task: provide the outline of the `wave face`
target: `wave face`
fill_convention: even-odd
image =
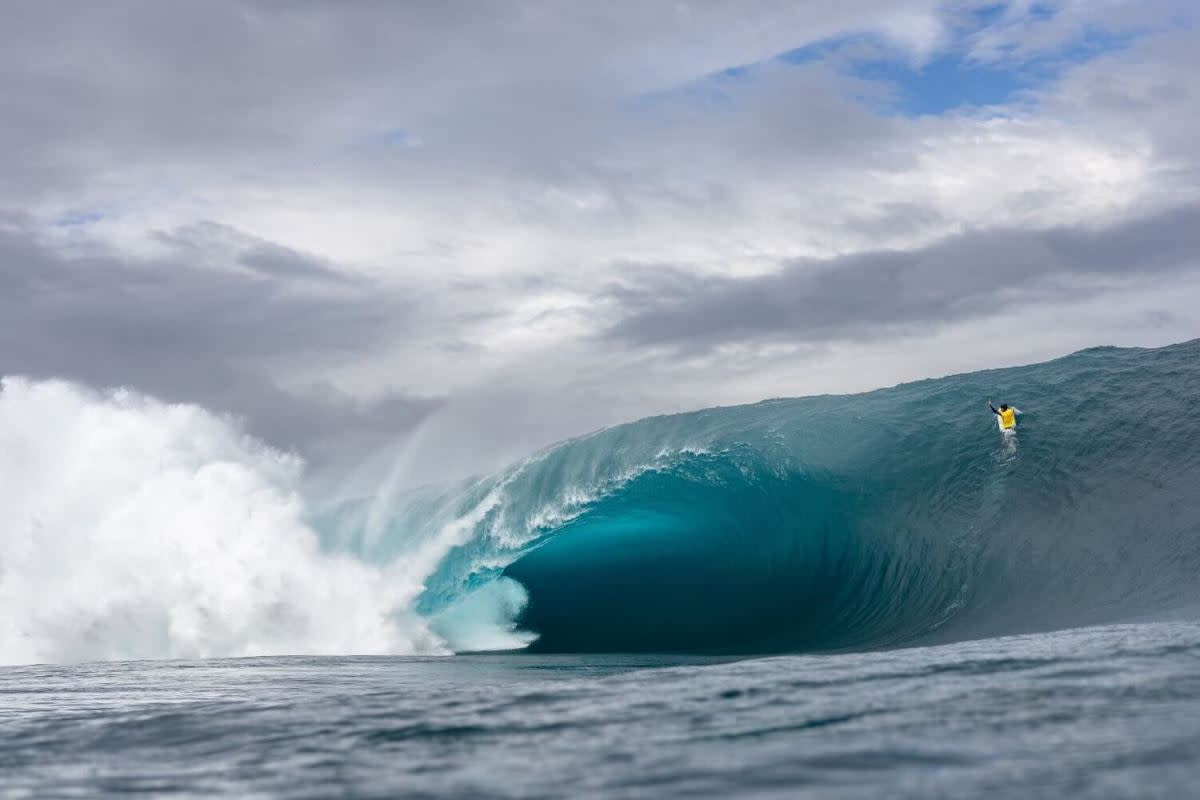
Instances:
[[[472,487],[474,519],[432,572],[416,609],[431,619],[454,619],[464,596],[495,591],[495,581],[515,581],[526,595],[509,605],[516,627],[538,637],[529,647],[545,651],[774,652],[877,648],[918,641],[945,641],[1182,613],[1200,604],[1200,340],[1157,350],[1097,348],[1044,364],[925,381],[860,395],[791,399],[642,420],[568,442]],[[1016,435],[1001,435],[984,400],[1014,404],[1023,411]]]

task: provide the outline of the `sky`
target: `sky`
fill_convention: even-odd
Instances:
[[[414,483],[485,470],[567,436],[653,414],[817,393],[859,391],[942,374],[1040,361],[1094,345],[1153,346],[1200,337],[1200,17],[1191,0],[847,0],[824,2],[436,2],[229,0],[184,4],[139,0],[10,4],[0,41],[0,374],[133,390],[235,416],[249,433],[320,466],[399,446]]]

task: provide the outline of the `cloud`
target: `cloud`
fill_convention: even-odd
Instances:
[[[130,385],[172,401],[193,401],[247,418],[253,431],[274,442],[304,450],[328,445],[335,436],[404,432],[439,404],[437,398],[391,393],[365,402],[318,383],[298,391],[282,388],[276,379],[290,363],[300,359],[319,372],[319,364],[354,358],[375,341],[409,335],[415,318],[414,299],[359,282],[349,283],[325,265],[302,254],[209,225],[163,238],[171,245],[167,256],[142,263],[107,252],[71,256],[39,243],[29,226],[11,218],[0,229],[0,372],[38,377],[64,376],[98,386]],[[221,248],[211,247],[212,237],[223,239]],[[212,263],[198,264],[198,252]],[[310,290],[314,279],[321,291]]]
[[[0,40],[0,86],[9,102],[2,150],[41,180],[67,181],[73,172],[109,173],[142,165],[169,166],[174,174],[197,177],[193,170],[205,158],[227,158],[229,168],[292,166],[296,154],[320,151],[350,136],[379,135],[402,127],[424,140],[455,135],[454,121],[470,108],[475,121],[504,129],[529,118],[568,123],[575,114],[645,90],[672,85],[736,63],[758,59],[851,25],[890,31],[906,42],[919,19],[936,20],[933,0],[852,0],[827,9],[771,0],[744,3],[654,4],[620,2],[586,10],[529,2],[483,5],[455,2],[401,6],[379,2],[347,4],[221,0],[184,9],[170,9],[148,0],[119,0],[102,8],[82,2],[70,10],[33,5],[9,16]],[[522,113],[496,114],[516,101]]]
[[[229,226],[210,222],[199,222],[169,233],[159,232],[155,238],[181,256],[185,255],[200,263],[217,261],[217,265],[235,265],[256,273],[261,277],[296,282],[304,280],[340,284],[363,284],[362,280],[350,275],[324,260],[241,232]]]
[[[856,388],[936,370],[996,365],[981,329],[994,322],[1022,329],[1004,359],[1053,354],[1105,335],[1140,342],[1199,331],[1200,317],[1177,304],[1193,281],[1189,258],[1200,195],[1197,29],[1177,22],[1196,14],[1183,0],[1010,3],[941,0],[560,5],[533,2],[405,4],[222,0],[175,9],[147,0],[51,7],[28,3],[0,28],[0,172],[0,372],[59,376],[100,385],[119,384],[240,414],[272,442],[316,454],[343,442],[383,440],[420,426],[467,460],[516,455],[549,439],[646,413],[783,394]],[[968,66],[995,83],[930,93]]]
[[[605,333],[610,338],[640,346],[703,350],[730,343],[758,340],[804,342],[882,337],[907,328],[935,325],[943,327],[963,319],[991,316],[1009,306],[1052,303],[1085,296],[1090,291],[1086,279],[1151,275],[1171,270],[1200,269],[1200,206],[1191,206],[1097,230],[1069,227],[1045,231],[993,230],[967,232],[917,250],[858,253],[821,262],[805,261],[790,264],[778,273],[744,278],[710,278],[672,270],[664,279],[614,288],[607,298],[622,309],[625,316]]]

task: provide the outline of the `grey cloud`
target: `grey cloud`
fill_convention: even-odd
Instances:
[[[1112,136],[1126,138],[1131,148],[1150,152],[1162,166],[1162,180],[1178,179],[1182,186],[1195,186],[1198,172],[1197,143],[1200,138],[1200,86],[1195,79],[1200,73],[1200,50],[1196,27],[1180,25],[1139,39],[1126,51],[1118,51],[1077,67],[1069,73],[1061,84],[1036,96],[1048,115],[1083,129],[1107,132]],[[1180,174],[1172,175],[1169,170],[1177,170]]]
[[[311,155],[373,137],[381,142],[400,128],[450,153],[445,159],[506,163],[520,171],[555,170],[554,155],[568,143],[585,151],[608,140],[604,118],[629,97],[771,54],[847,28],[877,25],[890,14],[931,11],[934,0],[851,0],[831,6],[770,0],[738,3],[660,4],[621,2],[583,7],[535,2],[492,3],[276,2],[269,0],[225,0],[183,5],[140,0],[116,0],[110,3],[24,3],[7,10],[0,34],[0,158],[14,202],[22,193],[70,189],[86,177],[120,168],[158,170],[162,180],[241,174],[248,167],[257,175],[309,169]]]
[[[793,175],[797,183],[877,170],[883,173],[913,166],[924,132],[844,99],[869,89],[821,66],[758,68],[710,106],[678,88],[715,70],[760,59],[826,35],[880,26],[891,14],[912,16],[948,7],[932,0],[848,0],[834,5],[761,0],[749,3],[655,4],[621,2],[586,8],[537,2],[400,4],[226,0],[178,6],[143,0],[118,0],[104,4],[23,4],[0,31],[0,166],[5,174],[0,203],[23,207],[48,194],[58,202],[116,171],[135,185],[203,192],[223,183],[290,182],[312,188],[345,179],[392,188],[397,204],[459,211],[472,200],[546,227],[625,228],[680,211],[735,215],[759,182]],[[604,197],[603,211],[572,212],[546,197],[548,188],[593,192]],[[387,144],[398,129],[423,143],[418,148]],[[954,12],[988,3],[964,0],[950,4]]]
[[[917,230],[936,229],[946,223],[945,215],[936,209],[918,204],[905,202],[891,202],[883,204],[870,216],[861,215],[850,218],[847,223],[848,227],[873,239],[880,237],[890,238]]]
[[[261,243],[246,251],[240,258],[240,263],[266,276],[282,278],[306,278],[323,281],[344,282],[351,280],[347,275],[319,263],[314,259],[301,256],[291,249],[270,243]]]
[[[211,222],[203,222],[189,225],[173,232],[158,232],[154,238],[177,251],[201,262],[217,260],[227,264],[236,264],[262,276],[294,281],[302,279],[337,284],[352,284],[356,282],[354,277],[324,260],[263,239],[245,234],[229,226]]]
[[[313,154],[325,159],[358,143],[370,152],[363,169],[422,176],[464,192],[495,177],[568,184],[581,178],[617,188],[654,182],[656,168],[678,157],[700,168],[723,155],[736,166],[777,167],[781,159],[818,163],[833,151],[869,161],[881,151],[894,160],[905,148],[878,146],[895,128],[836,98],[828,76],[799,70],[762,71],[740,91],[731,115],[623,115],[631,99],[836,33],[880,27],[891,16],[912,18],[947,6],[933,0],[851,0],[830,4],[765,0],[684,4],[620,2],[589,6],[527,2],[498,3],[274,2],[270,0],[226,0],[182,5],[140,0],[116,0],[110,3],[20,4],[8,13],[0,33],[0,161],[6,176],[0,199],[15,203],[44,191],[67,191],[115,169],[148,171],[158,183],[188,184],[216,175],[292,175],[314,169]],[[389,148],[383,143],[399,129],[425,142],[420,148]],[[951,11],[989,3],[959,0]],[[1165,16],[1173,6],[1156,2],[1154,14]]]
[[[1073,279],[1141,276],[1170,270],[1200,268],[1200,206],[1190,206],[1102,229],[996,230],[966,232],[920,250],[856,254],[827,261],[795,261],[773,275],[747,278],[703,278],[676,269],[658,273],[654,278],[610,288],[605,299],[624,316],[604,333],[607,338],[643,347],[669,347],[684,351],[704,351],[725,343],[752,341],[816,342],[842,338],[869,339],[897,329],[945,324],[961,319],[984,317],[1013,304],[1071,300],[1086,296],[1088,289]]]
[[[214,410],[246,417],[251,430],[277,445],[309,452],[333,445],[336,438],[403,432],[439,404],[438,399],[397,393],[368,404],[324,387],[300,393],[282,390],[270,376],[301,359],[310,370],[359,358],[369,348],[411,333],[417,298],[373,286],[339,283],[337,291],[307,292],[305,279],[328,277],[328,268],[296,252],[259,242],[241,257],[255,269],[247,270],[195,265],[197,253],[183,246],[150,263],[131,262],[107,253],[69,257],[38,244],[29,231],[11,220],[0,228],[0,374],[66,378],[98,386],[128,385],[170,401],[198,402]]]

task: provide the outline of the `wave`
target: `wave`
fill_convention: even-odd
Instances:
[[[62,383],[6,379],[0,396],[0,494],[8,520],[0,530],[0,662],[294,653],[425,653],[526,647],[540,651],[754,653],[880,648],[1190,613],[1200,606],[1200,419],[1192,407],[1200,392],[1200,340],[1156,350],[1097,348],[1044,364],[929,380],[859,395],[788,399],[647,419],[564,442],[498,473],[447,487],[397,491],[386,480],[370,496],[332,501],[301,489],[301,464],[242,435],[235,423],[190,406],[167,405],[127,392],[96,394]],[[991,397],[1024,410],[1016,436],[1001,436],[983,402]]]
[[[1200,417],[1193,406],[1200,395],[1199,341],[1154,350],[1098,348],[1044,364],[924,381],[860,395],[788,399],[643,420],[559,445],[504,475],[503,497],[431,575],[419,603],[422,614],[438,614],[496,578],[516,581],[528,595],[516,624],[536,637],[530,647],[546,651],[768,652],[837,650],[983,637],[1178,613],[1200,607]],[[1016,436],[1000,436],[984,401],[990,397],[1017,405],[1024,411]]]

